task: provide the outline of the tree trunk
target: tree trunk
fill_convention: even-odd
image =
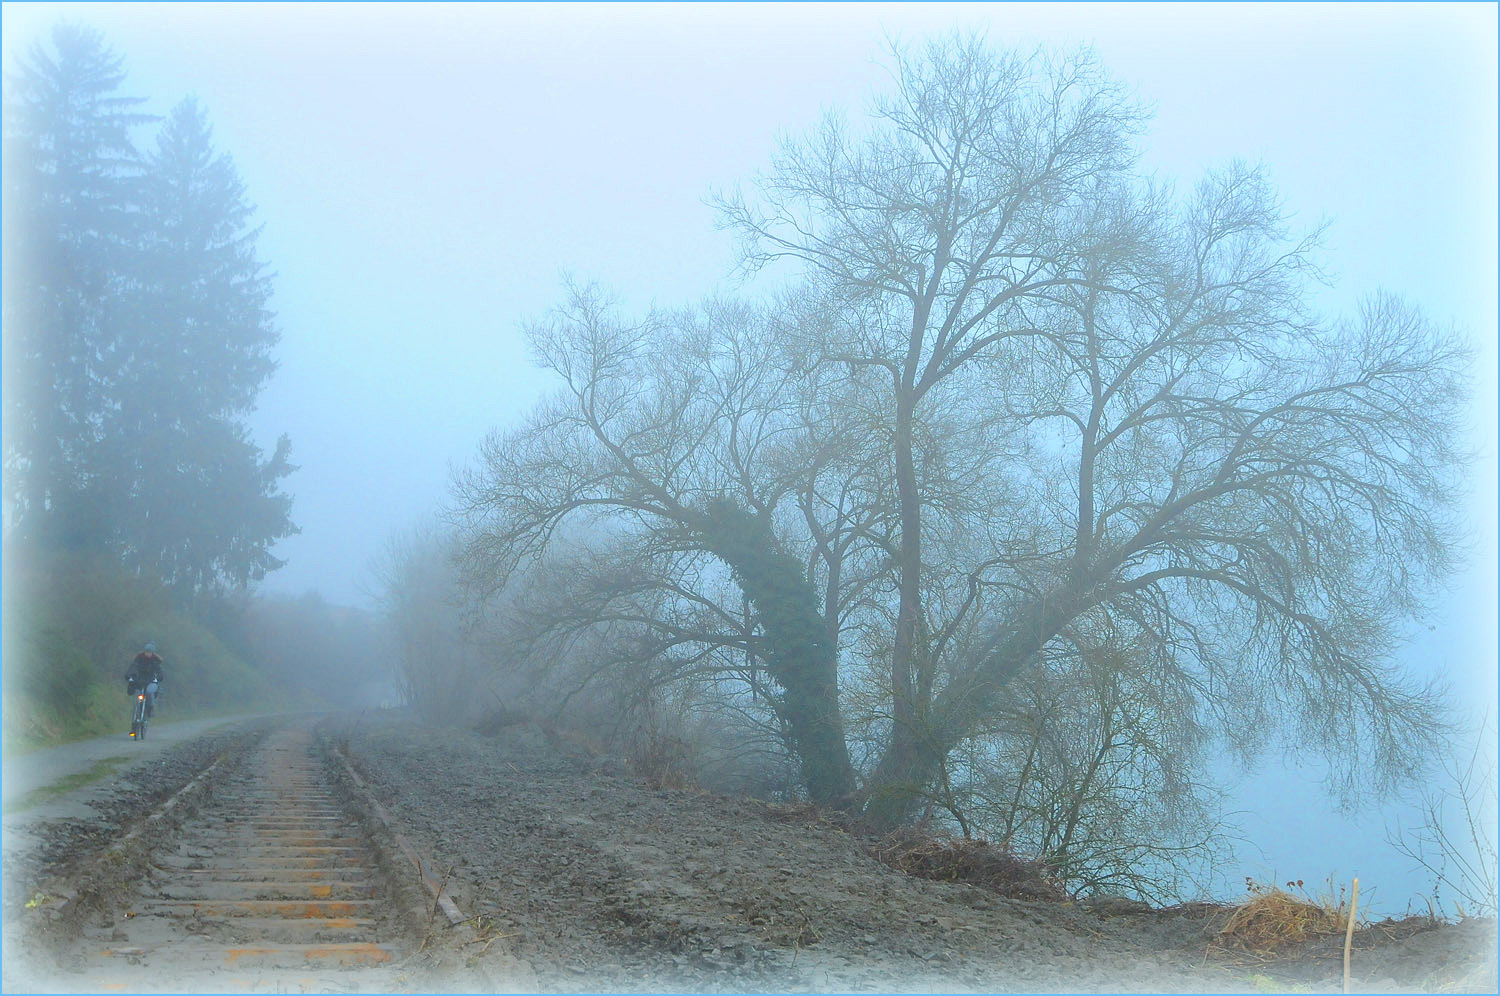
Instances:
[[[930,765],[926,760],[918,761],[924,735],[926,704],[918,700],[916,674],[919,652],[921,601],[921,504],[913,451],[914,402],[902,391],[897,403],[893,445],[900,529],[897,559],[899,601],[892,654],[892,730],[882,767],[889,761],[893,771],[904,771],[914,764],[924,770]],[[883,791],[900,793],[900,780],[883,785]],[[910,802],[913,807],[920,800],[914,795]]]
[[[1007,683],[1066,625],[1088,606],[1088,594],[1067,590],[1048,593],[1018,610],[1010,623],[998,632],[969,673],[954,680],[937,697],[927,715],[922,736],[913,739],[899,752],[894,738],[865,787],[862,820],[872,831],[885,832],[907,822],[917,811],[940,774],[946,756],[978,727],[983,718],[991,712]]]
[[[854,789],[854,773],[846,742],[838,694],[836,645],[828,639],[816,592],[797,559],[778,551],[768,522],[725,500],[710,504],[699,524],[707,549],[729,565],[744,594],[754,606],[768,642],[767,671],[783,690],[781,705],[801,767],[802,779],[813,802],[825,807],[848,808]]]

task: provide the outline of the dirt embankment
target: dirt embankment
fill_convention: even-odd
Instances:
[[[1272,960],[1208,950],[1229,911],[1204,905],[1110,916],[1065,903],[1011,900],[972,886],[911,878],[869,857],[865,843],[807,815],[746,800],[689,791],[648,789],[612,757],[599,757],[529,724],[515,724],[488,736],[367,719],[334,732],[418,847],[430,855],[471,925],[455,932],[437,925],[410,978],[418,986],[556,991],[1241,991],[1282,987],[1342,990],[1342,939],[1321,939]],[[1415,922],[1365,927],[1356,933],[1353,972],[1356,991],[1495,991],[1495,921],[1433,927]]]

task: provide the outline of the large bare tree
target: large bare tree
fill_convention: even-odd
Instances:
[[[852,322],[833,327],[821,344],[823,357],[884,372],[895,418],[891,443],[899,524],[895,554],[900,597],[892,656],[892,757],[913,758],[926,721],[923,688],[931,686],[931,663],[920,647],[923,516],[915,445],[924,405],[940,385],[972,362],[988,358],[1006,337],[1026,332],[1025,307],[1075,281],[1076,231],[1073,223],[1099,185],[1129,165],[1138,112],[1087,58],[1050,63],[997,53],[977,38],[936,45],[921,56],[898,55],[896,93],[877,104],[874,129],[859,135],[834,115],[810,138],[785,144],[753,201],[739,196],[722,201],[725,221],[744,236],[745,261],[753,268],[788,257],[807,262],[815,278],[845,300]]]
[[[971,38],[941,41],[898,59],[896,89],[860,133],[835,117],[809,138],[787,142],[754,194],[723,199],[725,222],[741,233],[750,267],[793,258],[826,294],[833,316],[807,331],[820,360],[884,370],[894,422],[890,445],[899,522],[894,553],[901,584],[892,651],[890,744],[867,782],[867,817],[888,826],[909,814],[953,747],[980,727],[1014,676],[1078,620],[1107,616],[1155,643],[1164,676],[1193,689],[1214,709],[1247,709],[1269,720],[1286,719],[1330,752],[1358,738],[1392,774],[1434,719],[1427,697],[1406,690],[1390,665],[1393,630],[1448,568],[1461,350],[1396,301],[1382,297],[1351,323],[1325,323],[1307,308],[1315,238],[1292,236],[1260,171],[1234,166],[1207,178],[1192,196],[1180,199],[1132,171],[1130,139],[1141,123],[1137,111],[1088,59],[1003,56]],[[920,484],[920,430],[964,393],[973,419],[1008,418],[1019,458],[1010,475],[1027,521],[997,525],[994,561],[973,571],[974,598],[964,609],[991,614],[989,642],[969,659],[942,661],[923,632],[924,525],[933,503]]]
[[[1276,733],[1324,753],[1347,780],[1356,770],[1388,782],[1419,767],[1442,718],[1432,690],[1413,686],[1396,664],[1399,632],[1449,570],[1457,534],[1449,517],[1462,456],[1453,445],[1464,402],[1463,348],[1392,296],[1377,296],[1350,320],[1327,320],[1311,308],[1317,233],[1293,233],[1260,169],[1231,164],[1182,196],[1136,171],[1131,148],[1141,115],[1088,58],[1013,57],[961,38],[897,56],[895,91],[860,132],[834,118],[808,139],[789,141],[753,194],[723,200],[752,266],[797,259],[805,290],[760,310],[728,305],[625,322],[587,288],[529,331],[543,365],[559,374],[563,388],[519,428],[493,437],[459,490],[472,575],[497,585],[544,552],[563,523],[638,540],[645,555],[721,564],[741,591],[748,619],[677,566],[652,583],[723,618],[722,645],[762,661],[809,794],[885,828],[952,794],[947,763],[957,750],[998,762],[1014,750],[973,750],[980,739],[1076,744],[1095,773],[1129,755],[1176,780],[1184,769],[1160,750],[1190,757],[1213,735],[1248,757]],[[1100,690],[1095,736],[1016,721],[1044,688]],[[1048,822],[1065,857],[1086,829],[1079,804]]]
[[[1413,771],[1439,722],[1431,695],[1410,688],[1394,665],[1396,633],[1448,573],[1456,531],[1448,517],[1460,455],[1453,446],[1462,409],[1462,349],[1392,297],[1377,298],[1350,322],[1325,323],[1304,310],[1307,246],[1287,243],[1276,207],[1257,172],[1238,168],[1208,179],[1181,211],[1160,210],[1145,257],[1106,245],[1081,257],[1077,281],[1027,313],[1033,332],[1008,343],[1009,366],[1028,370],[1029,390],[1007,377],[1002,402],[1030,443],[1032,470],[1013,478],[1029,495],[1025,553],[977,576],[995,592],[975,607],[990,614],[990,637],[969,659],[948,661],[948,681],[924,701],[910,752],[894,740],[871,782],[892,795],[871,805],[888,822],[909,810],[911,793],[930,783],[944,757],[1003,699],[1008,683],[1054,641],[1068,640],[1079,625],[1107,625],[1128,631],[1158,667],[1157,681],[1227,718],[1223,728],[1272,731],[1289,723],[1300,745],[1324,750],[1346,776],[1355,757],[1380,779]],[[1104,208],[1139,219],[1151,206],[1121,191]]]

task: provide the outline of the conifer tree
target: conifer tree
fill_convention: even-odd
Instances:
[[[106,499],[96,465],[118,354],[114,308],[121,298],[137,236],[133,206],[141,172],[129,130],[151,119],[132,109],[143,101],[115,93],[124,79],[122,61],[94,31],[62,24],[52,33],[52,48],[34,44],[9,82],[5,111],[4,254],[4,378],[7,523],[22,535],[53,545],[80,546],[100,542],[105,532],[101,505]]]
[[[112,474],[121,503],[117,539],[129,563],[162,579],[203,589],[223,580],[242,585],[281,565],[269,552],[271,542],[294,531],[287,517],[291,499],[278,491],[278,481],[291,471],[285,437],[267,461],[242,424],[276,365],[271,352],[279,337],[269,306],[272,284],[255,246],[259,229],[250,226],[253,210],[230,155],[215,151],[206,114],[191,97],[171,111],[146,162],[140,207],[141,234],[129,321],[122,332],[128,365],[121,369],[110,453],[119,459]]]
[[[10,83],[5,125],[5,457],[8,538],[52,548],[110,549],[132,570],[190,592],[249,584],[282,564],[269,551],[275,540],[297,531],[288,518],[291,500],[278,484],[292,470],[285,436],[268,458],[255,443],[244,421],[275,365],[270,276],[257,254],[252,205],[229,155],[215,152],[206,116],[195,100],[185,100],[169,115],[148,155],[139,154],[131,132],[154,119],[132,109],[142,101],[116,94],[124,79],[122,62],[94,31],[62,25],[52,34],[52,47],[35,45]]]

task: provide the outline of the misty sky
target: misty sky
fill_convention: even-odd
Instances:
[[[882,39],[979,26],[999,45],[1092,44],[1107,67],[1157,108],[1144,148],[1148,165],[1183,186],[1233,157],[1264,160],[1300,223],[1330,219],[1327,262],[1340,281],[1325,303],[1342,309],[1377,287],[1402,293],[1438,322],[1463,328],[1477,344],[1471,566],[1409,652],[1422,668],[1450,675],[1467,695],[1494,704],[1496,587],[1496,8],[1492,5],[904,5],[28,4],[2,5],[4,64],[62,17],[98,28],[127,62],[126,93],[148,97],[156,114],[196,93],[259,209],[261,255],[275,270],[281,365],[252,421],[264,447],[287,431],[299,471],[287,480],[301,534],[275,547],[289,562],[263,589],[292,595],[316,589],[332,602],[371,605],[368,567],[393,531],[423,522],[445,498],[451,469],[471,460],[484,433],[517,418],[547,385],[529,363],[518,325],[559,301],[564,272],[603,282],[631,309],[688,303],[732,288],[733,247],[704,198],[765,166],[779,133],[806,130],[827,107],[858,111],[887,80]],[[1273,854],[1268,871],[1319,879],[1349,852],[1334,840],[1293,868]],[[1301,798],[1294,774],[1265,791]]]

